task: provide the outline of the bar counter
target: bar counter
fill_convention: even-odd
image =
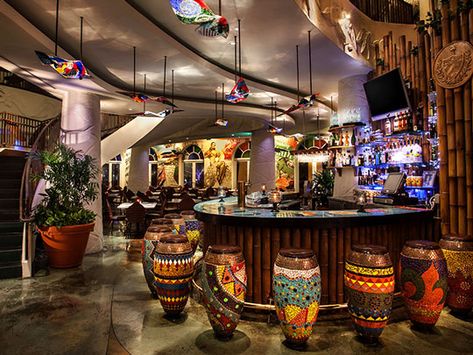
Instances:
[[[240,245],[246,261],[248,280],[247,302],[266,304],[271,303],[272,291],[272,268],[278,252],[280,248],[312,248],[315,252],[321,269],[322,283],[322,304],[340,304],[345,302],[343,281],[344,261],[351,249],[351,244],[374,244],[387,246],[393,262],[397,266],[400,252],[405,241],[411,239],[439,240],[438,231],[434,227],[433,212],[429,210],[406,207],[367,208],[365,213],[354,210],[333,210],[305,211],[287,210],[273,213],[270,209],[247,208],[239,208],[236,197],[228,197],[222,203],[217,200],[208,201],[197,204],[194,208],[198,217],[204,224],[204,252],[210,244]]]

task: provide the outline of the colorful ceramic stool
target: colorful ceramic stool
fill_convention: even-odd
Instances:
[[[299,347],[304,345],[312,334],[317,318],[321,295],[321,284],[320,269],[313,251],[308,249],[281,249],[278,254],[274,265],[273,284],[275,308],[283,332],[286,338],[286,344],[291,347]]]
[[[426,327],[431,327],[435,325],[444,306],[447,295],[447,266],[445,258],[442,251],[437,243],[429,241],[419,240],[415,240],[406,242],[402,250],[400,259],[401,275],[401,289],[403,298],[407,308],[410,320],[417,326]]]
[[[159,238],[166,234],[172,233],[172,229],[169,227],[161,225],[151,225],[147,230],[143,239],[142,250],[142,260],[144,275],[149,288],[153,297],[153,298],[157,298],[156,289],[154,285],[154,274],[153,270],[154,266],[154,254],[156,246],[158,242]]]
[[[185,225],[181,226],[180,234],[185,235],[188,239],[191,244],[192,247],[194,252],[199,244],[201,236],[201,222],[195,219],[186,219],[184,220],[184,224]]]
[[[164,215],[164,218],[172,220],[173,224],[173,228],[175,229],[176,233],[179,233],[181,229],[181,225],[182,227],[184,224],[184,218],[179,214],[175,213],[172,213]]]
[[[166,313],[172,315],[178,315],[183,311],[187,302],[190,291],[194,268],[192,248],[186,237],[172,234],[166,234],[159,239],[154,256],[154,268],[155,284],[158,297],[163,308]]]
[[[453,312],[467,314],[472,310],[473,306],[473,240],[460,238],[456,236],[445,236],[440,242],[440,246],[446,259],[448,272],[448,291],[446,303]]]
[[[376,342],[384,329],[387,323],[392,310],[392,304],[395,284],[394,269],[388,252],[386,248],[382,246],[370,245],[353,245],[352,250],[345,263],[345,290],[347,298],[348,308],[356,332],[367,342],[371,343]]]
[[[202,281],[203,295],[203,300],[208,316],[211,325],[217,338],[224,340],[232,337],[234,331],[238,324],[243,307],[246,292],[247,280],[245,262],[240,248],[236,246],[213,245],[209,246],[204,259],[203,266],[203,277]]]
[[[172,226],[173,225],[173,221],[169,219],[165,218],[157,218],[152,220],[150,224],[151,225],[168,225]]]

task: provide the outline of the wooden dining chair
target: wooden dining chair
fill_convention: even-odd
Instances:
[[[117,222],[119,224],[119,228],[120,232],[122,230],[121,226],[121,222],[125,221],[126,219],[126,215],[117,213],[113,210],[112,206],[108,197],[105,198],[109,224],[110,232],[113,236],[114,226]]]
[[[145,224],[146,210],[139,202],[135,202],[128,208],[127,208],[125,213],[126,217],[126,229],[125,233],[127,238],[132,238],[132,236],[136,238],[142,238],[144,234],[145,230]]]
[[[187,194],[183,194],[181,202],[178,205],[179,212],[180,211],[189,210],[193,210],[194,205],[196,204],[194,200],[188,195]]]

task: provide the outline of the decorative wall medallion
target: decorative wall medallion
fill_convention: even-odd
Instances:
[[[434,63],[434,68],[433,75],[436,83],[442,87],[447,89],[451,89],[459,87],[466,83],[470,78],[473,73],[473,64],[472,60],[473,54],[473,47],[469,42],[463,41],[454,41],[442,49],[437,56]]]

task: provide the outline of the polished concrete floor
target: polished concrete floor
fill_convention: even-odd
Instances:
[[[123,237],[112,237],[107,239],[107,249],[101,254],[86,256],[82,268],[70,270],[52,270],[48,276],[22,280],[0,280],[0,354],[219,354],[297,354],[282,344],[284,338],[277,324],[242,320],[233,339],[227,342],[220,342],[214,338],[203,307],[194,300],[190,300],[183,317],[177,321],[167,319],[158,301],[151,299],[143,276],[141,263],[128,258]],[[454,317],[445,309],[435,329],[429,332],[422,332],[412,329],[402,308],[396,311],[393,320],[385,330],[380,344],[373,346],[363,345],[353,333],[348,319],[336,321],[319,321],[305,351],[309,353],[348,354],[381,353],[386,354],[460,354],[473,353],[473,317],[463,320]]]

